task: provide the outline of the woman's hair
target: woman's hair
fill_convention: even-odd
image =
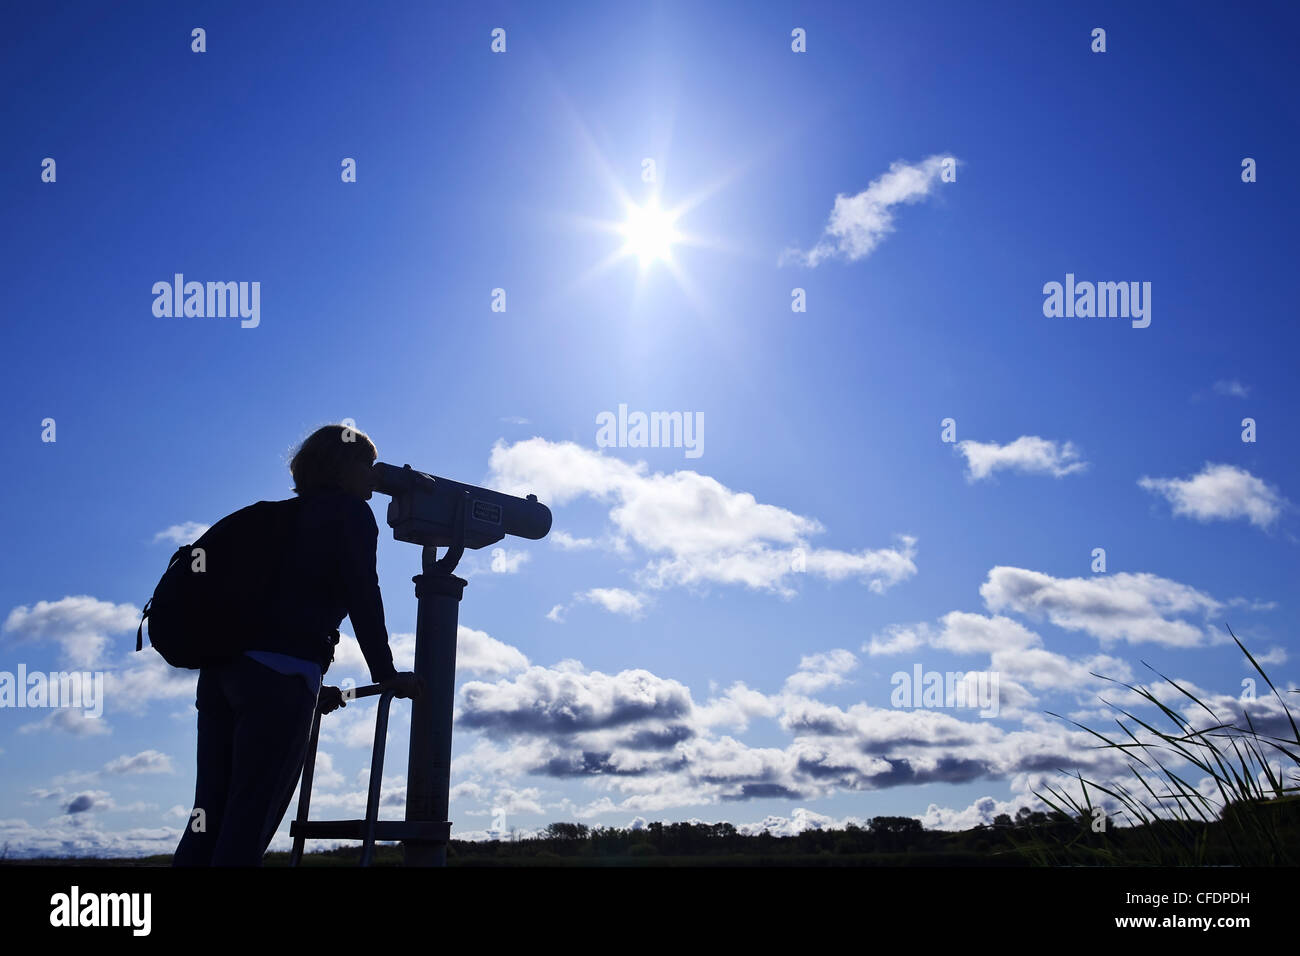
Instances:
[[[371,465],[377,459],[377,449],[369,437],[357,429],[337,424],[321,426],[300,444],[289,465],[294,482],[294,492],[300,495],[324,489],[342,489],[341,481],[347,466],[356,461]]]

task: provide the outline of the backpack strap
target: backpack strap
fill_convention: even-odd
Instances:
[[[136,651],[141,651],[143,646],[142,641],[142,634],[145,620],[148,616],[150,607],[153,600],[151,596],[142,610],[142,617],[137,632],[137,638]]]

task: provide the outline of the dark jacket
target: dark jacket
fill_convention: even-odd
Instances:
[[[254,649],[272,651],[320,662],[325,667],[332,650],[325,635],[337,629],[345,615],[349,617],[373,681],[379,682],[395,676],[376,567],[378,527],[368,502],[343,491],[323,490],[299,496],[297,522],[292,540],[286,543],[286,558],[269,607],[255,617],[268,623]]]

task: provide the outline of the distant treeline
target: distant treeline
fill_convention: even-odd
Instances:
[[[841,828],[808,829],[796,835],[743,834],[732,823],[650,823],[635,829],[555,822],[534,836],[488,841],[452,840],[448,847],[448,865],[650,864],[655,865],[817,865],[923,866],[1128,865],[1150,862],[1149,842],[1168,838],[1165,825],[1118,826],[1113,817],[1099,820],[1097,815],[1034,811],[1021,807],[1014,817],[999,814],[992,823],[961,831],[927,830],[915,817],[875,816],[863,826],[848,824]],[[1231,865],[1248,842],[1265,865],[1295,865],[1300,844],[1300,797],[1232,806],[1221,820],[1179,822],[1177,837],[1197,844],[1203,863]],[[355,845],[307,854],[307,865],[351,865],[360,853]],[[401,865],[401,846],[382,843],[376,850],[375,865]],[[1267,819],[1267,829],[1248,824]]]
[[[594,827],[568,822],[552,823],[535,836],[493,841],[451,841],[448,857],[534,857],[542,854],[567,857],[743,855],[792,856],[836,854],[991,852],[996,849],[1011,850],[1010,831],[1052,825],[1074,829],[1080,824],[1062,813],[1047,814],[1022,808],[1014,819],[1003,813],[992,824],[961,832],[926,830],[917,818],[897,816],[876,816],[862,826],[848,824],[842,828],[807,829],[794,836],[776,836],[766,831],[751,835],[742,833],[731,823],[653,822],[639,828]]]

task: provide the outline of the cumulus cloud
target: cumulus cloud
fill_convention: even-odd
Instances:
[[[81,813],[59,817],[38,826],[20,818],[0,819],[0,846],[9,844],[10,855],[16,858],[49,857],[65,855],[123,858],[145,855],[172,854],[181,835],[180,829],[172,827],[134,827],[119,831],[106,831],[98,827],[92,814]]]
[[[1078,697],[1096,688],[1090,670],[1131,681],[1125,662],[1099,654],[1067,655],[1048,650],[1039,634],[1001,612],[1023,614],[1107,640],[1150,640],[1178,647],[1197,642],[1201,634],[1186,618],[1212,613],[1220,602],[1192,588],[1151,575],[1113,575],[1065,580],[1024,569],[997,567],[980,590],[990,614],[953,611],[930,623],[887,628],[863,647],[873,655],[932,648],[956,655],[982,655],[999,676],[1000,720],[978,720],[958,710],[875,706],[865,701],[838,708],[812,696],[858,677],[858,659],[843,647],[807,653],[775,694],[735,681],[722,692],[710,681],[707,699],[697,701],[684,683],[638,668],[603,674],[571,659],[546,667],[534,666],[521,651],[479,630],[460,628],[458,663],[484,679],[466,681],[458,695],[457,726],[465,731],[453,767],[456,799],[474,802],[470,813],[544,814],[558,805],[546,802],[545,784],[524,786],[523,777],[578,782],[596,791],[596,798],[572,810],[579,819],[607,814],[654,814],[676,808],[777,798],[796,806],[837,794],[923,784],[1002,780],[1019,794],[1054,780],[1058,769],[1067,766],[1104,782],[1126,772],[1124,758],[1094,747],[1094,737],[1042,720],[1030,691]],[[40,793],[63,810],[39,835],[93,831],[97,810],[143,807],[114,805],[93,779],[68,776]],[[324,749],[318,757],[316,805],[327,814],[359,815],[365,809],[364,771],[349,791],[337,792],[345,778]],[[1271,699],[1242,703],[1177,680],[1230,719],[1248,710],[1262,733],[1286,733],[1286,713]],[[333,716],[322,740],[370,748],[374,712],[350,707]],[[930,807],[922,819],[942,829],[988,820],[1007,805],[986,797],[962,811]],[[113,758],[98,773],[166,772],[170,758],[149,750]],[[827,824],[829,818],[803,809],[754,824],[778,833]],[[737,738],[758,719],[787,736],[777,745],[757,746]],[[389,815],[404,806],[404,783],[384,778],[383,803]],[[364,673],[364,663],[353,641],[345,641],[336,668]],[[136,665],[133,679],[150,700],[163,696],[157,676]],[[415,636],[392,636],[397,667],[409,667]],[[1130,708],[1144,705],[1137,697],[1107,684],[1110,700]],[[165,841],[142,831],[129,845],[141,848]],[[1157,684],[1160,699],[1179,705],[1174,687]],[[17,820],[12,831],[22,840],[33,837],[30,826]],[[100,833],[67,847],[113,842]],[[404,711],[398,709],[390,731],[400,734]],[[192,703],[192,676],[185,691]]]
[[[928,806],[926,812],[918,818],[926,830],[962,831],[981,825],[990,826],[998,815],[1004,814],[1014,819],[1019,806],[1024,804],[1015,800],[999,801],[990,795],[976,799],[970,806],[959,810],[941,807],[933,803]]]
[[[105,773],[122,774],[162,773],[170,774],[175,772],[169,755],[150,749],[131,755],[123,755],[106,763],[103,768]]]
[[[517,733],[555,734],[613,728],[650,719],[669,721],[683,716],[691,709],[688,689],[676,681],[661,679],[644,670],[628,670],[612,676],[595,671],[588,673],[572,665],[563,670],[532,666],[514,679],[494,682],[468,682],[462,687],[460,722],[468,728]]]
[[[56,644],[61,651],[61,664],[72,669],[97,669],[104,663],[109,645],[109,635],[135,629],[142,611],[131,604],[115,604],[84,595],[65,597],[56,601],[39,601],[31,607],[21,605],[12,609],[4,622],[2,632],[14,635],[19,641],[44,641]]]
[[[461,673],[471,673],[492,677],[506,675],[526,668],[529,664],[528,658],[515,647],[493,637],[486,632],[461,624],[457,630],[457,670]],[[368,683],[368,668],[358,643],[352,635],[341,631],[341,639],[335,650],[335,659],[326,676],[326,682],[336,684],[344,678],[351,678],[361,683]],[[391,632],[388,638],[395,666],[398,670],[413,670],[416,636],[413,632]]]
[[[923,623],[915,626],[897,625],[888,625],[882,633],[875,635],[861,648],[872,656],[896,654],[909,652],[925,645],[928,641],[927,626]]]
[[[916,574],[915,539],[901,534],[896,546],[855,552],[811,547],[807,540],[824,530],[819,522],[774,505],[759,503],[752,494],[731,490],[711,477],[692,471],[650,474],[644,461],[631,464],[572,443],[534,438],[508,446],[499,441],[492,450],[487,484],[513,494],[536,493],[555,508],[583,496],[610,505],[608,516],[618,539],[639,547],[651,558],[638,574],[638,584],[647,589],[714,584],[737,584],[790,597],[795,593],[791,581],[803,572],[836,581],[854,577],[878,593]]]
[[[1011,733],[986,720],[964,720],[950,712],[855,705],[835,708],[787,687],[769,696],[737,682],[722,695],[697,704],[684,686],[641,670],[610,675],[587,671],[575,660],[549,668],[534,667],[510,680],[468,684],[462,689],[457,725],[486,735],[455,760],[453,770],[495,780],[529,774],[558,779],[579,779],[622,795],[616,803],[604,797],[583,809],[589,815],[617,811],[656,812],[673,807],[774,798],[811,800],[844,790],[868,790],[931,782],[968,782],[1073,765],[1097,772],[1120,766],[1110,755],[1093,753],[1087,735],[1052,726]],[[843,649],[805,656],[795,677],[801,691],[832,685],[852,669],[853,655]],[[714,727],[744,730],[754,716],[772,718],[792,739],[786,747],[755,747],[727,735],[715,736]],[[974,623],[951,621],[934,635],[973,631]],[[1007,679],[1013,702],[1023,704],[1024,689]],[[968,647],[989,648],[967,634]],[[1044,671],[1045,663],[1036,659],[1031,666]]]
[[[1018,716],[1037,700],[1027,688],[1081,692],[1089,687],[1101,687],[1105,682],[1092,674],[1102,674],[1115,679],[1128,679],[1131,675],[1127,662],[1111,656],[1096,654],[1075,658],[1045,649],[1042,637],[1011,618],[954,611],[943,616],[936,627],[923,623],[889,629],[884,636],[874,636],[862,648],[873,656],[908,653],[923,647],[930,647],[960,655],[989,655],[987,672],[967,671],[962,679],[969,692],[967,700],[978,700],[980,674],[984,672],[987,685],[997,689],[999,712],[1007,716]]]
[[[454,801],[466,798],[477,800],[486,800],[491,792],[489,788],[476,781],[463,781],[449,788],[449,800]]]
[[[1141,477],[1138,482],[1140,487],[1164,497],[1173,507],[1173,514],[1188,516],[1200,521],[1246,519],[1255,526],[1267,530],[1290,504],[1278,491],[1244,469],[1229,464],[1214,464],[1207,462],[1200,472],[1186,479]]]
[[[578,538],[562,530],[552,530],[547,539],[555,546],[565,550],[576,550],[592,548],[598,544],[593,538]]]
[[[63,812],[70,816],[97,810],[112,809],[114,805],[108,792],[99,790],[81,792],[73,796],[63,805]]]
[[[168,664],[148,643],[139,654],[132,650],[123,665],[105,671],[105,698],[114,709],[141,716],[153,700],[185,701],[188,705],[187,714],[193,716],[198,671],[178,669]],[[128,629],[134,638],[135,622]]]
[[[849,823],[859,826],[865,826],[866,821],[850,816],[837,820],[827,815],[800,807],[793,810],[790,817],[775,815],[769,815],[759,822],[735,824],[737,832],[746,835],[756,835],[765,832],[777,837],[796,836],[807,830],[842,829]]]
[[[18,734],[27,734],[48,731],[58,731],[77,736],[97,736],[111,734],[112,728],[102,716],[97,718],[87,715],[83,710],[75,708],[54,708],[39,720],[25,723],[16,728]]]
[[[1041,637],[1010,618],[998,616],[992,617],[966,612],[955,611],[947,614],[940,621],[940,629],[931,636],[933,646],[960,654],[979,653],[996,653],[1014,649],[1023,649],[1040,646],[1042,642]]]
[[[780,714],[782,707],[780,697],[770,696],[749,687],[744,682],[734,682],[721,696],[711,698],[703,704],[695,704],[693,711],[694,725],[705,730],[717,726],[725,726],[742,733],[755,717],[776,718]]]
[[[804,656],[801,660],[798,670],[785,681],[785,689],[793,693],[810,694],[830,687],[842,685],[847,682],[845,675],[857,667],[857,659],[849,650],[837,649],[827,652]]]
[[[1262,666],[1284,664],[1288,659],[1288,654],[1285,648],[1278,646],[1274,646],[1264,652],[1254,654],[1255,660]]]
[[[483,631],[460,625],[458,629],[457,646],[457,670],[461,672],[479,674],[491,677],[502,676],[521,671],[529,666],[529,658],[516,648],[491,636]]]
[[[1036,436],[1022,436],[1004,446],[994,442],[984,443],[967,440],[956,443],[956,448],[967,460],[967,480],[972,482],[990,477],[994,471],[1011,470],[1029,474],[1047,474],[1057,478],[1086,469],[1088,463],[1077,460],[1079,456],[1076,447],[1069,441],[1061,443]]]
[[[327,790],[342,786],[344,782],[344,775],[336,768],[333,755],[328,751],[318,747],[313,774],[313,789]]]
[[[1067,765],[1104,780],[1125,771],[1123,760],[1091,746],[1092,737],[1044,721],[1029,689],[1079,697],[1104,685],[1092,672],[1131,681],[1128,662],[1099,653],[1074,657],[1046,649],[1039,635],[1011,617],[953,611],[933,623],[888,629],[885,638],[867,642],[876,652],[930,647],[959,655],[987,655],[988,669],[968,672],[966,677],[998,673],[1002,720],[1019,720],[1025,729],[1009,731],[992,720],[965,719],[960,711],[876,706],[863,702],[839,708],[809,696],[843,682],[856,666],[855,655],[842,648],[808,655],[777,694],[765,694],[740,682],[700,703],[684,686],[641,670],[605,675],[568,660],[550,668],[533,667],[511,680],[465,685],[458,722],[485,735],[456,764],[488,778],[530,774],[557,779],[577,779],[618,794],[617,801],[605,796],[580,809],[591,816],[618,811],[652,813],[675,807],[775,798],[813,800],[838,792],[872,790],[936,782],[1011,780],[1014,787],[1038,786]],[[1182,646],[1179,615],[1198,614],[1218,605],[1212,597],[1153,575],[1114,575],[1101,579],[1060,579],[1015,568],[994,568],[982,591],[986,603],[1119,639],[1151,639]],[[754,718],[770,719],[791,738],[788,745],[755,747],[717,730],[745,731]],[[1003,806],[994,802],[963,811],[927,810],[927,816],[951,826],[963,819],[988,821]]]
[[[313,789],[311,804],[314,816],[318,807],[322,812],[321,817],[335,819],[342,817],[361,818],[365,817],[368,795],[368,787],[364,785],[352,790],[317,792]],[[384,775],[380,782],[380,818],[400,817],[405,806],[407,783],[404,775]],[[291,844],[282,834],[287,834],[287,823],[277,831],[277,836],[270,845],[270,849],[288,849]],[[313,845],[322,848],[326,845],[313,841]]]
[[[787,249],[781,257],[780,264],[793,261],[811,268],[828,258],[839,257],[853,262],[867,257],[894,228],[894,207],[900,204],[917,202],[928,196],[940,181],[944,163],[949,157],[935,155],[913,164],[900,160],[892,163],[888,171],[873,181],[861,192],[852,196],[837,194],[822,239],[810,250]]]
[[[645,601],[643,596],[621,588],[593,588],[575,595],[578,599],[597,604],[609,612],[634,617],[639,616],[645,606]]]
[[[540,802],[541,789],[533,787],[525,788],[502,788],[497,790],[491,802],[491,807],[487,810],[494,815],[499,814],[508,814],[529,813],[540,814],[544,811]]]
[[[1148,573],[1120,573],[1081,578],[1060,578],[1020,568],[1000,566],[992,569],[979,591],[990,612],[1007,610],[1037,618],[1045,617],[1054,625],[1069,630],[1083,631],[1105,643],[1122,640],[1132,643],[1151,642],[1173,647],[1194,647],[1206,642],[1203,628],[1179,618],[1188,614],[1212,615],[1223,604],[1197,589]]]

